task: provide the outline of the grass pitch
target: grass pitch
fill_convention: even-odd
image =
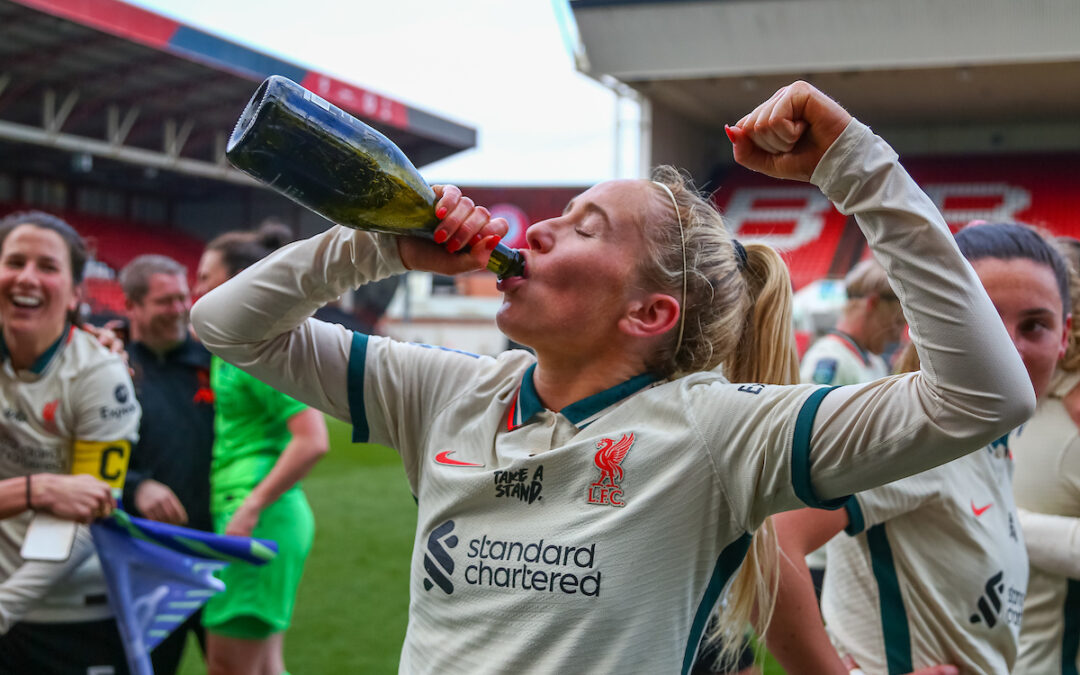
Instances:
[[[302,483],[315,515],[316,536],[299,590],[293,622],[285,640],[285,661],[290,673],[345,673],[372,674],[395,673],[407,623],[409,566],[416,523],[416,505],[409,491],[400,459],[392,450],[380,446],[350,443],[351,427],[328,418],[332,449]],[[206,675],[197,644],[190,643],[179,671],[181,675]]]
[[[396,673],[407,622],[409,569],[416,522],[416,507],[408,488],[400,460],[394,451],[380,446],[350,443],[350,426],[328,418],[331,450],[302,483],[315,515],[316,536],[299,591],[292,625],[285,640],[285,662],[294,675],[339,673],[380,675]],[[207,675],[196,642],[190,640],[178,675]],[[782,675],[783,671],[767,658],[764,675]]]

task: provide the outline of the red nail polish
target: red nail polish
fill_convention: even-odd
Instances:
[[[443,219],[447,214],[447,209],[444,207],[439,207],[436,212],[436,217],[439,219]]]
[[[729,139],[732,143],[736,143],[736,137],[734,129],[725,124],[725,131]]]
[[[475,235],[469,242],[469,247],[471,248],[476,246],[481,241],[483,237],[479,233]]]
[[[451,240],[446,246],[446,251],[453,253],[461,248],[461,244],[456,240]]]
[[[447,240],[449,235],[446,231],[440,230],[436,230],[433,236],[434,241],[439,244],[443,243]]]
[[[501,241],[501,237],[497,236],[493,236],[488,238],[489,240],[486,245],[486,246],[489,251],[493,251],[497,247]]]

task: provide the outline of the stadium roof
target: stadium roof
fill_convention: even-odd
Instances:
[[[475,146],[475,130],[360,87],[243,46],[160,15],[114,0],[0,0],[0,166],[28,161],[24,152],[13,151],[11,143],[30,143],[50,149],[34,154],[57,159],[65,153],[86,154],[188,175],[248,184],[250,180],[225,163],[224,146],[238,116],[261,80],[275,73],[295,80],[386,134],[418,167]]]
[[[738,119],[778,88],[798,78],[809,79],[866,122],[894,127],[1029,122],[1056,122],[1074,127],[1080,110],[1080,4],[1072,0],[1035,0],[1018,3],[1011,0],[859,0],[570,0],[583,47],[579,67],[597,77],[608,75],[632,86],[650,100],[702,125],[715,126]]]

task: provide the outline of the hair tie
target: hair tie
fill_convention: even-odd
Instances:
[[[679,227],[682,258],[682,295],[680,303],[680,316],[678,336],[674,353],[677,354],[680,349],[684,334],[685,320],[685,309],[687,293],[687,271],[685,234],[680,211],[675,197],[670,187],[663,183],[658,181],[651,181],[660,188],[669,196],[676,214]]]
[[[732,244],[734,248],[737,259],[738,268],[741,271],[745,270],[748,265],[748,258],[746,250],[742,243],[733,237],[732,240]]]

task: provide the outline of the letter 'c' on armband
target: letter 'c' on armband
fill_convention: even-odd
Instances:
[[[131,453],[131,442],[122,439],[111,441],[76,441],[74,446],[71,474],[88,474],[98,478],[109,484],[113,488],[123,488],[124,481]]]

